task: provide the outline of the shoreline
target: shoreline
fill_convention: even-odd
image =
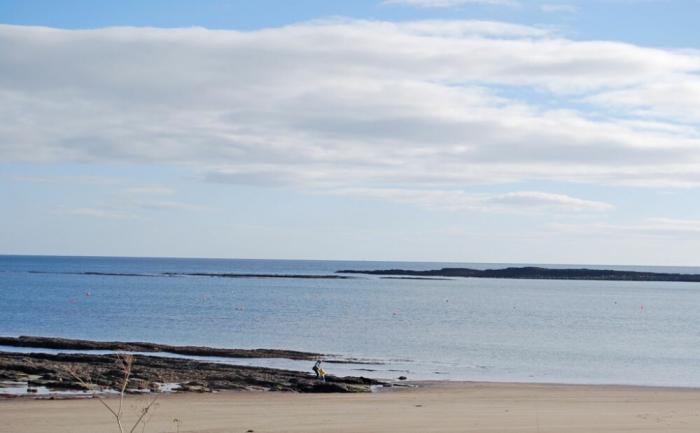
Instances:
[[[9,337],[0,335],[0,346],[31,348],[56,349],[84,351],[89,350],[105,350],[129,352],[144,352],[211,357],[248,358],[279,358],[310,361],[320,358],[332,357],[335,355],[280,349],[252,349],[218,348],[203,346],[186,346],[147,342],[101,341],[94,340],[74,339],[59,337],[27,336]]]
[[[621,391],[697,393],[700,400],[700,387],[681,386],[619,384],[565,383],[498,381],[443,380],[405,380],[374,386],[366,392],[310,392],[291,390],[280,390],[256,388],[239,388],[221,389],[209,391],[193,390],[183,390],[162,392],[159,399],[181,396],[212,395],[255,395],[263,393],[290,395],[313,395],[338,396],[356,394],[372,394],[397,393],[421,390],[430,391],[441,391],[450,390],[488,388],[492,389],[509,388],[563,390],[568,389],[592,391]],[[37,395],[33,394],[17,395],[6,395],[0,394],[0,402],[4,401],[89,400],[94,397],[90,394],[51,394]],[[109,399],[118,399],[118,393],[111,392],[100,394],[102,398]],[[126,398],[138,398],[140,393],[127,392]]]
[[[373,393],[351,394],[311,394],[228,391],[210,394],[175,394],[162,396],[146,431],[175,431],[174,418],[182,421],[181,432],[223,433],[233,431],[316,433],[363,433],[391,431],[414,432],[553,432],[570,433],[650,431],[697,432],[700,427],[700,389],[604,385],[570,385],[469,382],[422,381],[418,386],[386,389]],[[96,401],[90,399],[58,400],[0,399],[0,411],[3,415],[0,433],[91,433],[110,430],[113,426],[110,416]],[[130,395],[127,399],[127,407],[138,407],[139,397]]]
[[[177,384],[183,384],[178,391],[217,391],[231,389],[258,389],[305,392],[349,392],[345,389],[348,384],[351,392],[367,392],[372,385],[389,386],[411,384],[422,386],[433,384],[465,383],[562,386],[630,387],[639,388],[700,390],[700,386],[657,383],[546,381],[524,378],[480,378],[476,377],[434,378],[411,374],[408,370],[385,370],[386,375],[377,374],[381,370],[361,368],[366,364],[383,365],[382,360],[369,360],[325,354],[282,349],[243,349],[200,346],[182,346],[145,342],[100,341],[31,336],[7,337],[0,336],[0,399],[7,396],[8,383],[27,384],[31,387],[38,386],[44,395],[70,390],[84,389],[66,376],[64,366],[68,363],[81,363],[83,368],[102,369],[119,353],[131,353],[140,361],[136,363],[145,369],[135,388],[156,390],[163,385],[169,388]],[[310,363],[317,359],[329,363],[330,381],[340,385],[335,390],[327,384],[324,390],[314,384]],[[96,377],[102,386],[109,387],[119,379],[103,372]],[[181,372],[185,369],[196,370],[200,366],[207,374],[200,375]],[[222,371],[234,375],[236,379],[220,381]],[[42,364],[40,371],[35,371],[37,362]],[[155,379],[168,376],[169,381]]]
[[[158,400],[191,396],[217,395],[226,396],[261,395],[276,395],[323,396],[327,398],[334,396],[345,396],[359,394],[379,394],[413,392],[427,392],[472,389],[527,389],[534,390],[538,389],[554,391],[561,390],[596,391],[625,392],[671,392],[697,394],[700,399],[700,387],[667,386],[612,384],[581,384],[526,382],[512,382],[455,380],[409,380],[393,383],[388,386],[377,386],[367,393],[326,393],[302,392],[289,390],[273,392],[263,389],[222,389],[209,392],[162,392]],[[92,394],[70,395],[33,395],[29,394],[20,396],[0,396],[0,402],[7,401],[50,401],[73,400],[90,400],[94,398]],[[99,395],[106,399],[118,399],[119,395],[115,393],[107,393]],[[131,393],[125,394],[125,398],[137,399],[145,394]]]
[[[507,381],[481,381],[459,380],[408,380],[399,384],[399,386],[389,387],[382,389],[378,392],[400,392],[404,389],[439,389],[458,388],[471,386],[502,387],[536,387],[557,389],[558,388],[567,388],[623,390],[662,391],[681,391],[696,392],[700,393],[700,387],[684,386],[648,385],[625,384],[583,383],[547,382],[529,382]]]
[[[79,394],[86,392],[111,392],[121,388],[125,377],[129,377],[126,393],[197,392],[209,393],[224,390],[244,390],[289,391],[304,393],[361,393],[370,392],[372,386],[385,386],[385,382],[359,376],[347,376],[341,377],[329,375],[323,380],[316,378],[310,370],[306,372],[210,362],[189,359],[147,355],[66,353],[60,354],[0,352],[0,394],[11,396],[14,389],[22,393],[40,393],[44,395],[65,392]],[[127,372],[124,361],[127,357],[129,366]]]

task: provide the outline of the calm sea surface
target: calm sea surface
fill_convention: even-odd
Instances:
[[[452,379],[502,381],[663,385],[700,387],[700,283],[561,281],[486,279],[404,280],[361,277],[352,279],[226,278],[199,276],[165,276],[161,273],[244,273],[329,275],[340,269],[376,269],[383,268],[432,269],[444,266],[501,267],[506,265],[428,263],[118,258],[0,256],[0,336],[35,335],[101,340],[132,340],[225,347],[298,349],[372,360],[378,365],[354,366],[374,371],[361,373],[381,377],[407,376],[411,379]],[[620,269],[700,273],[700,268],[614,267]],[[270,361],[281,367],[308,368],[300,364]],[[80,274],[86,272],[138,274],[142,276]]]

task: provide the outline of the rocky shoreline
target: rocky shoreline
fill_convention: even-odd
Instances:
[[[145,342],[125,342],[113,341],[109,342],[99,341],[70,339],[55,337],[22,336],[18,337],[0,337],[0,346],[24,347],[73,350],[105,350],[131,352],[164,352],[182,355],[199,356],[210,356],[240,358],[282,358],[296,360],[314,360],[328,356],[319,353],[272,349],[237,349],[215,348],[200,346],[177,346]]]
[[[127,392],[163,391],[165,385],[178,387],[177,391],[192,392],[211,392],[227,390],[283,391],[309,393],[337,393],[370,392],[373,385],[386,385],[379,381],[362,377],[345,377],[327,376],[325,382],[316,379],[312,373],[258,367],[240,366],[174,357],[135,355]],[[116,354],[60,353],[62,354],[0,352],[0,382],[25,383],[31,388],[44,387],[49,390],[62,391],[69,390],[84,391],[88,388],[104,391],[117,389],[122,384],[123,372],[119,369]],[[271,357],[310,360],[318,358],[320,354],[279,350],[261,350],[243,351],[239,349],[219,349],[200,347],[171,346],[146,343],[100,342],[41,337],[0,337],[0,344],[7,345],[14,342],[14,346],[84,350],[89,349],[100,349],[120,351],[150,351],[143,348],[159,349],[151,352],[172,352],[175,347],[181,353],[217,356],[245,357],[240,354],[246,354],[250,357]],[[3,392],[0,384],[0,397]],[[91,384],[87,388],[85,382]]]

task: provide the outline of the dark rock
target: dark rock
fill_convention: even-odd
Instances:
[[[306,373],[293,371],[203,362],[189,359],[143,356],[138,354],[134,359],[131,378],[128,385],[128,392],[140,392],[159,389],[157,383],[180,383],[182,391],[199,392],[209,392],[219,390],[257,390],[307,392],[370,392],[370,385],[383,384],[378,381],[361,377],[343,377],[327,376],[327,382],[321,382]],[[36,372],[32,384],[38,386],[45,386],[51,389],[86,389],[69,371],[74,371],[82,379],[98,388],[120,389],[123,379],[123,371],[118,367],[114,355],[73,354],[51,354],[35,353],[29,354],[0,352],[0,377],[23,377],[26,381],[26,371]]]
[[[309,392],[326,393],[342,392],[344,393],[349,392],[347,385],[340,383],[318,382],[313,384]]]
[[[19,337],[0,337],[0,345],[16,347],[26,347],[60,349],[87,350],[107,350],[133,352],[166,352],[183,355],[247,358],[282,358],[298,360],[315,360],[326,355],[315,353],[286,350],[266,349],[255,349],[251,350],[239,349],[215,348],[195,346],[175,346],[144,342],[107,342],[70,339],[51,337],[21,336]],[[25,368],[31,369],[30,365]]]
[[[292,279],[348,279],[354,277],[345,276],[322,274],[275,274],[253,273],[196,273],[174,272],[164,272],[156,274],[148,273],[127,273],[105,272],[88,271],[84,272],[55,272],[30,270],[29,273],[38,274],[54,274],[75,275],[98,276],[129,277],[144,277],[148,278],[157,277],[183,277],[187,276],[202,277],[237,278],[269,278]]]
[[[537,267],[507,267],[509,268],[480,270],[467,268],[444,268],[424,271],[397,269],[375,270],[341,270],[336,273],[393,276],[434,277],[502,278],[507,279],[540,279],[563,280],[596,280],[619,281],[654,281],[677,282],[700,282],[700,274],[661,273],[656,272],[620,271],[612,270],[579,268],[581,269],[557,269]]]

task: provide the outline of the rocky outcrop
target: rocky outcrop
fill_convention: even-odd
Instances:
[[[481,278],[528,279],[575,280],[637,281],[691,282],[700,282],[700,274],[661,273],[655,272],[622,271],[598,269],[557,269],[537,267],[507,267],[509,268],[480,270],[465,268],[445,268],[421,271],[397,269],[377,270],[346,270],[336,271],[340,274],[357,274],[391,276],[431,277],[458,277]]]
[[[124,342],[114,341],[110,342],[69,339],[53,337],[19,336],[21,337],[0,337],[0,345],[18,347],[46,348],[53,349],[84,350],[104,350],[138,352],[164,352],[183,355],[228,357],[237,358],[283,358],[297,360],[314,360],[325,356],[318,353],[271,349],[254,349],[250,350],[239,349],[214,348],[198,346],[176,346],[144,342]]]
[[[208,277],[231,278],[252,278],[307,279],[349,279],[354,277],[329,274],[277,274],[255,273],[226,273],[176,272],[148,273],[129,273],[89,271],[83,272],[63,272],[30,270],[29,273],[38,274],[53,274],[74,275],[97,276],[124,277]]]
[[[380,381],[359,377],[344,377],[326,376],[326,382],[319,381],[311,374],[293,371],[202,362],[187,359],[144,356],[135,356],[127,391],[159,390],[159,383],[181,383],[181,391],[208,392],[222,390],[259,390],[313,393],[326,392],[369,392],[371,385],[381,385]],[[33,386],[45,386],[50,389],[85,389],[75,375],[102,389],[117,389],[123,379],[123,373],[118,366],[114,355],[64,354],[49,354],[39,353],[29,354],[0,352],[0,380],[13,381],[27,381]]]

